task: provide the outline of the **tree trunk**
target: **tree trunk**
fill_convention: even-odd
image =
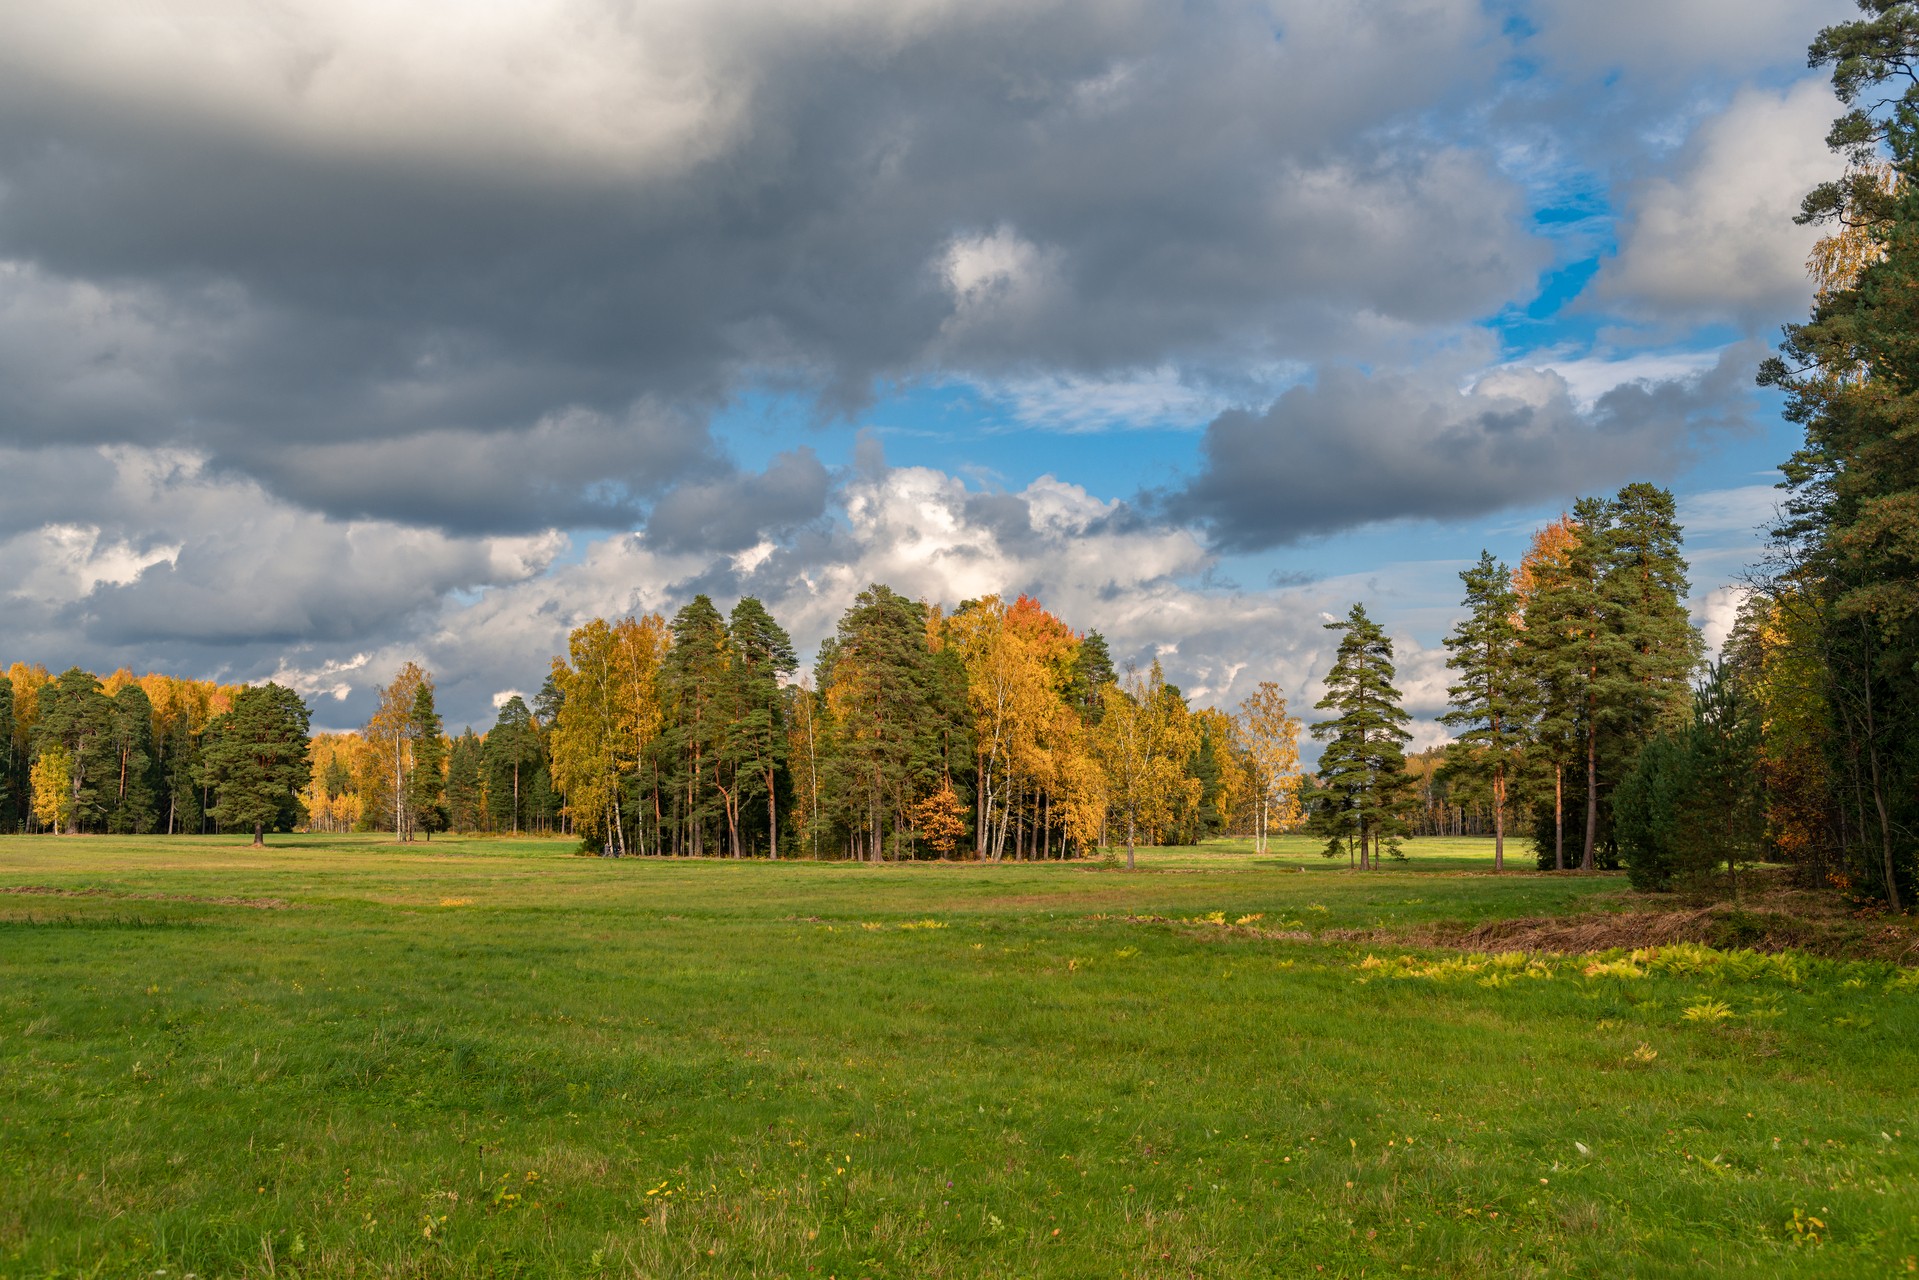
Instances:
[[[1127,868],[1129,872],[1135,870],[1135,858],[1136,826],[1135,819],[1129,813],[1127,836]]]
[[[263,830],[263,823],[255,822],[252,845],[255,849],[264,847]]]
[[[769,838],[769,860],[779,860],[777,845],[777,820],[775,786],[775,773],[769,769],[765,775],[765,783],[768,794]]]
[[[1596,766],[1596,724],[1590,724],[1587,737],[1587,802],[1586,825],[1583,843],[1581,870],[1588,873],[1594,869],[1594,851],[1598,813]]]
[[[1888,902],[1895,913],[1904,910],[1896,879],[1896,870],[1888,810],[1881,776],[1872,691],[1871,674],[1869,666],[1864,673],[1864,701],[1867,750],[1872,793],[1879,824],[1883,875],[1885,879]]]
[[[1563,837],[1563,763],[1555,763],[1555,805],[1554,809],[1555,825],[1555,871],[1565,871]]]
[[[1503,859],[1505,784],[1504,768],[1503,763],[1495,767],[1494,789],[1495,874],[1503,871]]]

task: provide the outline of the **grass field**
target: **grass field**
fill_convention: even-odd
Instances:
[[[1136,875],[1086,865],[898,866],[584,860],[559,842],[442,840],[405,849],[370,838],[283,837],[262,854],[232,841],[4,837],[0,841],[0,1268],[5,1276],[1102,1276],[1881,1276],[1919,1269],[1919,990],[1889,965],[1675,950],[1597,970],[1592,957],[1481,958],[1338,939],[1339,931],[1587,910],[1624,894],[1617,877],[1488,876],[1484,841],[1418,841],[1406,867],[1364,876],[1324,863],[1301,841],[1270,857],[1205,850],[1145,851]]]

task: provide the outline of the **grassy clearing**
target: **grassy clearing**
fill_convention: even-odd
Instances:
[[[1297,935],[1584,911],[1620,893],[1613,877],[1487,876],[1484,842],[1420,841],[1407,868],[1354,876],[1289,843],[1270,858],[1206,850],[1149,851],[1137,876],[1080,865],[871,867],[586,860],[542,841],[439,841],[405,850],[376,840],[291,837],[261,855],[226,841],[0,838],[0,889],[0,925],[0,1272],[7,1275],[610,1276],[1870,1275],[1903,1272],[1919,1249],[1919,1160],[1912,1155],[1919,990],[1891,966],[1668,949],[1649,954],[1495,959]]]

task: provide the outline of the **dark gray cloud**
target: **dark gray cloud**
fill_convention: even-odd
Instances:
[[[1252,353],[1326,354],[1397,328],[1460,322],[1513,296],[1541,264],[1516,191],[1484,159],[1398,127],[1470,103],[1470,84],[1497,68],[1498,38],[1469,0],[1396,0],[1332,19],[1314,4],[1186,9],[1080,2],[1006,6],[856,5],[822,15],[782,5],[649,7],[577,0],[562,24],[505,8],[444,50],[409,26],[435,20],[295,2],[265,20],[250,4],[210,5],[193,25],[151,24],[131,46],[123,14],[83,2],[18,6],[0,20],[0,249],[11,287],[0,311],[0,443],[89,442],[186,446],[310,509],[469,531],[626,522],[675,484],[750,484],[721,464],[704,416],[738,386],[773,378],[855,404],[877,377],[1120,370],[1172,360],[1230,366]],[[685,529],[682,502],[657,525]]]
[[[1231,551],[1261,550],[1364,525],[1396,520],[1455,519],[1604,489],[1627,479],[1670,476],[1709,434],[1747,428],[1758,347],[1744,342],[1726,349],[1711,369],[1688,377],[1629,381],[1604,392],[1589,408],[1575,403],[1564,378],[1548,370],[1505,368],[1463,388],[1442,370],[1418,374],[1373,374],[1338,366],[1323,370],[1314,383],[1289,389],[1263,412],[1229,411],[1208,425],[1202,446],[1203,466],[1185,486],[1156,498],[1167,515],[1204,526],[1216,546]]]
[[[646,541],[668,551],[736,552],[750,548],[767,536],[789,535],[796,526],[818,519],[825,513],[832,479],[813,451],[805,448],[780,454],[760,474],[734,474],[712,482],[681,484],[656,502],[646,525]]]

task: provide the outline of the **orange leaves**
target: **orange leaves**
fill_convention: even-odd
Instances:
[[[1513,587],[1519,598],[1519,608],[1522,612],[1541,580],[1553,570],[1565,566],[1571,550],[1578,538],[1578,525],[1571,516],[1562,514],[1559,518],[1536,531],[1526,554],[1513,572]]]

